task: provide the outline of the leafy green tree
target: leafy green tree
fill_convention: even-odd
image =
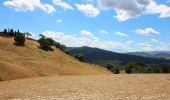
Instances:
[[[53,39],[49,38],[48,38],[43,37],[39,39],[38,42],[39,44],[40,42],[40,48],[44,49],[45,50],[52,50],[51,45],[52,47],[55,43],[55,41]]]
[[[170,73],[170,65],[164,64],[159,64],[158,67],[161,68],[161,73]]]
[[[19,46],[24,46],[25,42],[25,35],[21,33],[17,33],[14,38],[15,42],[16,45]]]
[[[162,69],[162,73],[170,73],[170,66],[163,66]]]
[[[24,33],[25,37],[26,38],[28,39],[32,37],[32,34],[28,32]]]
[[[12,29],[10,29],[8,34],[11,36],[14,36],[14,30]]]
[[[20,33],[19,28],[17,32],[18,33]]]
[[[131,67],[128,65],[126,65],[125,68],[125,73],[129,74],[132,73],[132,67]]]
[[[80,61],[84,61],[84,56],[82,54],[78,54],[73,56]]]
[[[108,70],[112,70],[113,66],[112,64],[107,64],[106,67]]]
[[[144,63],[138,62],[131,62],[127,64],[125,68],[125,72],[128,73],[144,73],[145,71],[146,66],[147,67]]]
[[[46,39],[49,43],[50,49],[51,47],[52,46],[56,43],[55,42],[54,40],[50,38],[46,38]]]
[[[55,42],[55,44],[54,44],[56,48],[60,48],[61,44],[59,42]]]
[[[118,67],[116,67],[112,69],[112,72],[115,74],[119,74],[120,72]]]
[[[46,37],[42,34],[38,35],[42,38],[44,38]]]
[[[155,66],[154,68],[153,66],[153,73],[160,73],[161,72],[161,68]]]
[[[64,51],[65,51],[67,47],[65,45],[61,44],[60,47],[61,50]]]
[[[7,34],[7,29],[4,29],[4,34]]]

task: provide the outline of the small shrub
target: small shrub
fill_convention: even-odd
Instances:
[[[108,64],[107,63],[106,67],[108,70],[112,70],[113,66],[114,65]]]
[[[118,67],[115,68],[111,71],[115,74],[119,74],[120,72]]]
[[[129,74],[133,72],[132,71],[131,67],[127,66],[125,68],[125,73]]]
[[[59,42],[55,42],[54,46],[57,48],[60,48],[61,44]]]
[[[40,42],[40,48],[44,50],[52,50],[51,45],[52,47],[55,43],[55,41],[53,39],[49,38],[47,38],[43,37],[39,39],[38,42],[39,44]]]
[[[15,42],[16,45],[19,46],[24,46],[25,42],[25,35],[21,33],[17,33],[14,38]]]
[[[61,44],[60,46],[60,50],[65,51],[67,47],[65,45]]]
[[[73,56],[80,61],[84,61],[84,56],[82,54],[78,54]]]

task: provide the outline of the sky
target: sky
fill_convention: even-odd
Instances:
[[[95,47],[116,52],[124,52],[147,51],[170,51],[170,27],[170,0],[0,0],[0,29],[2,32],[4,28],[11,28],[25,32],[30,32],[32,35],[32,37],[38,39],[40,34],[42,34],[64,44],[69,47],[79,47],[84,46]]]

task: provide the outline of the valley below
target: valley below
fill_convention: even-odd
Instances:
[[[169,100],[170,98],[170,74],[121,74],[117,75],[87,75],[57,76],[37,77],[33,78],[21,79],[5,81],[0,82],[0,99],[3,100],[57,100]]]

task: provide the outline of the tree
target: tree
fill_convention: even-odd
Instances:
[[[82,54],[78,54],[73,56],[80,61],[84,61],[84,56]]]
[[[113,67],[112,72],[115,74],[119,74],[120,72],[118,67],[114,68]]]
[[[46,37],[42,34],[38,35],[42,38],[44,38]]]
[[[32,37],[32,34],[28,32],[24,33],[25,37],[26,38],[28,39]]]
[[[107,63],[106,67],[108,70],[112,70],[113,66],[114,65],[108,64]]]
[[[50,49],[51,47],[52,46],[56,43],[55,42],[54,40],[50,38],[46,38],[46,39],[49,43]]]
[[[7,32],[7,29],[4,29],[4,33],[6,36]]]
[[[56,48],[60,48],[61,46],[62,45],[58,42],[54,42],[56,43],[54,44]]]
[[[14,36],[14,30],[12,29],[9,30],[9,35],[12,36]]]
[[[16,45],[20,46],[24,46],[25,42],[25,35],[21,33],[17,33],[14,38],[15,42]]]
[[[60,47],[61,50],[64,51],[65,51],[67,47],[65,45],[61,44]]]
[[[128,73],[132,73],[132,68],[130,66],[126,66],[125,69],[125,73],[130,74]]]
[[[20,33],[19,28],[17,32],[18,33]]]
[[[53,39],[49,38],[48,38],[43,37],[39,39],[38,42],[39,44],[40,42],[40,48],[44,49],[45,50],[52,50],[51,45],[52,47],[55,43],[55,41]]]

